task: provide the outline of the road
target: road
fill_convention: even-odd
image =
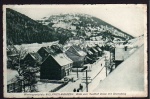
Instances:
[[[92,86],[98,85],[101,79],[102,80],[107,77],[106,76],[105,61],[105,56],[106,56],[108,60],[109,58],[109,52],[105,52],[107,53],[93,64],[91,66],[91,71],[90,71],[87,73],[89,78],[93,81],[89,84],[89,89],[92,90],[93,90],[94,87]],[[79,79],[75,82],[70,82],[65,86],[56,92],[73,92],[74,88],[78,89],[79,88],[79,84],[82,84],[83,86],[83,91],[85,91],[86,87],[85,80],[82,79],[85,79],[85,72],[79,72]],[[75,76],[76,76],[76,72],[75,72],[73,73],[71,74]]]

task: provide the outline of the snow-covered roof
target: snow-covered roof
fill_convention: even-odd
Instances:
[[[115,48],[115,60],[124,60],[124,57],[126,52],[124,48]]]
[[[144,55],[143,50],[144,52],[144,46],[141,47],[127,59],[122,63],[110,74],[101,82],[99,84],[93,91],[96,92],[123,92],[144,91],[144,82],[145,84],[144,75]]]
[[[98,46],[97,49],[98,51],[102,51]]]
[[[7,84],[9,84],[15,81],[16,80],[15,76],[19,75],[17,71],[15,70],[7,69]]]
[[[64,66],[68,64],[69,64],[74,62],[69,58],[65,55],[67,54],[62,53],[54,56],[52,56],[55,60],[60,66]]]
[[[78,51],[78,54],[81,56],[86,56],[86,53],[83,51]]]
[[[30,53],[31,52],[37,52],[41,47],[45,47],[50,46],[54,44],[58,44],[58,41],[53,41],[55,42],[44,42],[40,44],[38,43],[27,44],[15,45],[14,46],[17,50],[21,50],[19,49],[24,48],[26,50],[28,50],[26,51]]]
[[[91,55],[93,54],[89,49],[88,53]]]
[[[99,52],[94,48],[92,48],[94,52]]]
[[[80,56],[86,56],[87,54],[78,46],[74,46],[76,45],[72,46],[75,50]]]
[[[37,62],[41,62],[42,61],[42,57],[37,53],[29,53],[33,59],[37,61]]]

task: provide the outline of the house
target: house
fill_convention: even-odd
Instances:
[[[147,88],[145,86],[145,82],[147,79],[147,75],[145,75],[145,71],[144,62],[145,62],[144,55],[144,46],[142,46],[138,49],[137,49],[135,53],[134,53],[121,64],[108,76],[101,82],[100,81],[99,85],[93,90],[90,91],[97,92],[108,92],[106,91],[117,93],[122,92],[122,91],[131,93],[131,97],[133,95],[133,91],[135,96],[135,93],[140,91],[142,93],[147,93]],[[139,96],[142,94],[137,93],[136,96],[139,95]]]
[[[98,46],[95,47],[95,48],[98,52],[98,56],[102,56],[102,51],[100,47]]]
[[[19,74],[18,71],[10,69],[7,69],[7,92],[10,93],[15,93],[24,92],[28,91],[26,92],[30,91],[28,89],[32,88],[30,86],[30,81],[27,79],[26,79]],[[33,70],[35,69],[31,69],[31,73]]]
[[[87,54],[86,62],[92,64],[96,61],[95,58],[94,54],[89,50],[88,49]]]
[[[22,90],[22,80],[17,79],[16,75],[17,77],[19,75],[17,71],[15,70],[7,69],[7,92],[10,93],[17,92],[21,92]]]
[[[87,55],[80,47],[76,45],[73,45],[69,47],[65,52],[65,53],[73,62],[73,66],[74,68],[78,68],[83,67],[84,63],[84,62],[86,59],[86,55]]]
[[[90,47],[90,51],[94,54],[94,57],[98,57],[98,51],[93,47],[91,49]]]
[[[128,59],[128,57],[130,53],[130,49],[125,46],[119,46],[121,47],[116,47],[115,50],[115,56],[114,61],[117,67],[120,63],[122,63],[127,57]]]
[[[70,74],[72,66],[73,63],[71,59],[70,59],[63,53],[59,53],[54,55],[50,54],[49,54],[47,58],[45,59],[41,65],[40,74],[40,79],[44,79],[55,80],[60,80],[66,76]]]
[[[26,66],[36,67],[41,64],[42,61],[42,57],[37,53],[29,53],[23,58],[22,63],[23,64],[28,65]]]
[[[49,54],[53,54],[62,53],[63,52],[60,47],[59,45],[50,45],[52,46],[42,47],[36,52],[42,57],[42,61],[43,61],[47,58]]]

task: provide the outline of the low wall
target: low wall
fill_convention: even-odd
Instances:
[[[50,91],[48,92],[56,92],[57,91],[63,87],[68,84],[68,82],[64,82],[64,83]]]

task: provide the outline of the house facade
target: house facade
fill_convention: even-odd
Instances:
[[[70,60],[64,53],[60,53],[56,55],[50,55],[45,59],[41,65],[40,74],[40,79],[44,79],[55,80],[60,80],[66,76],[70,74],[72,67],[72,62],[73,64],[72,60]]]
[[[102,56],[102,51],[100,47],[98,46],[95,47],[95,48],[98,52],[98,56]]]
[[[73,62],[73,68],[78,68],[83,67],[84,63],[85,59],[86,61],[86,56],[87,54],[82,50],[81,50],[79,46],[73,45],[69,47],[68,50],[65,51],[65,53]]]
[[[22,92],[22,80],[16,79],[18,78],[14,77],[19,75],[17,71],[15,70],[7,69],[7,92],[9,93],[18,92]]]

